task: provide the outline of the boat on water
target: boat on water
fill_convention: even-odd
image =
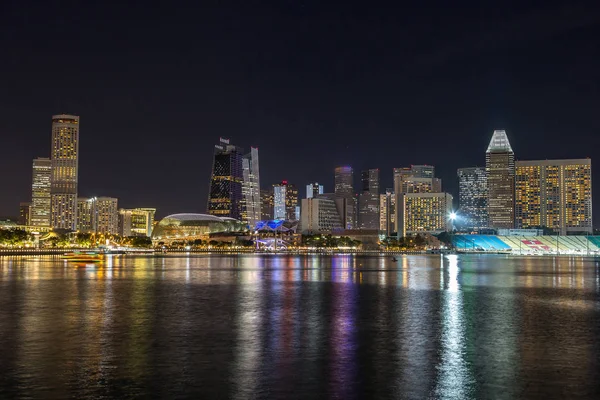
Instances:
[[[63,254],[63,258],[68,261],[79,262],[99,262],[104,260],[104,254],[93,251],[74,251]]]

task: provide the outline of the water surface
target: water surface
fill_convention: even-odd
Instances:
[[[304,398],[329,399],[388,398],[600,398],[600,267],[595,259],[488,256],[404,256],[393,262],[390,257],[332,256],[178,256],[158,257],[113,256],[101,265],[77,267],[53,256],[0,257],[0,398],[217,398],[221,399]]]

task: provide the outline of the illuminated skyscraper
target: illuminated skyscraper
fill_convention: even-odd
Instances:
[[[109,197],[94,197],[92,198],[78,198],[77,203],[78,220],[77,221],[77,230],[83,232],[87,232],[107,234],[119,234],[119,226],[118,199]]]
[[[514,224],[514,178],[515,170],[514,153],[504,130],[495,130],[486,153],[486,169],[488,193],[488,223],[490,228],[513,228]]]
[[[97,217],[96,198],[83,198],[79,197],[77,201],[77,230],[81,232],[95,233],[97,229]]]
[[[398,210],[396,224],[399,237],[420,233],[438,233],[452,230],[452,223],[449,217],[452,210],[452,203],[453,197],[447,193],[404,193],[399,196]]]
[[[107,234],[119,234],[118,217],[118,199],[109,197],[96,197],[97,217],[97,232]]]
[[[279,219],[296,220],[297,216],[296,209],[298,205],[298,191],[294,184],[290,184],[286,181],[283,181],[279,184],[273,185],[274,213],[273,219]]]
[[[49,158],[37,158],[33,160],[32,189],[31,214],[30,222],[31,226],[48,227],[51,225],[51,189],[52,163]]]
[[[78,164],[79,142],[79,116],[62,114],[52,116],[52,136],[51,157],[52,167],[51,190],[51,226],[55,228],[75,230],[77,221]]]
[[[308,184],[306,187],[306,198],[313,198],[321,194],[323,194],[323,185],[321,185],[315,182],[316,183]]]
[[[246,222],[251,227],[256,226],[256,223],[261,220],[261,207],[260,186],[258,149],[252,147],[251,152],[242,158],[243,177],[242,190],[243,197],[242,204],[242,221]]]
[[[395,204],[396,198],[392,189],[388,187],[385,194],[380,194],[380,198],[379,229],[385,232],[388,237],[395,231]]]
[[[359,206],[358,221],[358,227],[361,229],[379,229],[379,169],[369,169],[371,170],[362,171],[361,176],[362,191],[359,195],[358,202]]]
[[[487,204],[488,200],[487,181],[485,168],[481,167],[474,167],[472,168],[464,168],[458,169],[457,173],[459,180],[459,188],[460,220],[456,223],[468,228],[484,228],[488,226],[488,208]]]
[[[570,233],[592,233],[592,196],[591,159],[576,159],[572,160],[516,161],[515,186],[515,228],[547,227],[562,235]]]
[[[354,193],[353,178],[353,170],[349,165],[335,168],[335,180],[334,191],[336,199],[344,199],[342,210],[340,210],[340,214],[342,217],[342,221],[345,229],[353,229],[356,227],[357,213],[357,200]]]
[[[228,217],[240,220],[242,219],[242,209],[241,204],[243,197],[242,191],[243,173],[243,166],[242,162],[243,154],[243,150],[236,146],[230,144],[228,139],[220,138],[220,144],[214,146],[215,147],[208,202],[208,214],[220,217]]]
[[[270,220],[274,219],[273,216],[274,201],[273,190],[268,190],[260,189],[261,207],[261,218],[264,220]]]

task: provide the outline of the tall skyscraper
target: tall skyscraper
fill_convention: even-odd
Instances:
[[[343,166],[335,168],[335,182],[334,189],[336,197],[341,197],[354,198],[353,174],[353,168],[349,166]]]
[[[385,194],[380,194],[380,224],[379,229],[385,232],[388,237],[395,231],[395,204],[396,198],[394,194],[393,189],[387,188]]]
[[[515,184],[515,228],[547,227],[562,235],[570,233],[592,233],[592,192],[591,159],[575,159],[571,160],[516,161]]]
[[[404,193],[400,195],[397,210],[402,211],[397,213],[396,226],[399,237],[420,233],[437,233],[452,230],[452,223],[449,217],[452,210],[452,203],[453,197],[447,193]]]
[[[335,168],[335,180],[334,191],[336,199],[344,199],[343,211],[341,212],[343,225],[345,229],[353,229],[356,227],[357,215],[357,200],[354,194],[353,177],[353,170],[349,165]]]
[[[461,226],[469,228],[484,228],[488,226],[488,195],[486,170],[482,167],[473,167],[471,168],[464,168],[458,169],[457,173],[459,181],[459,197],[460,219],[458,222]]]
[[[242,219],[242,211],[241,202],[243,198],[242,192],[243,172],[243,165],[242,163],[243,153],[242,149],[229,143],[229,139],[220,138],[220,143],[215,145],[208,203],[208,214],[217,216],[234,218],[239,220]]]
[[[255,227],[257,222],[261,220],[261,203],[260,190],[259,167],[259,163],[258,148],[251,147],[251,152],[242,158],[243,179],[242,188],[243,199],[242,202],[242,221],[246,222],[251,227]]]
[[[361,181],[362,191],[359,195],[358,201],[359,205],[358,220],[358,227],[361,229],[379,229],[379,169],[372,169],[361,172]]]
[[[321,194],[323,194],[323,185],[321,185],[315,182],[315,183],[308,184],[306,187],[306,198],[313,198]]]
[[[503,130],[495,130],[486,152],[486,169],[488,193],[488,223],[491,228],[504,228],[509,229],[514,227],[514,185],[515,167],[514,154],[505,131]]]
[[[61,114],[52,116],[52,135],[51,158],[52,167],[51,190],[51,226],[55,228],[75,230],[77,221],[78,164],[79,144],[79,116]]]
[[[294,184],[290,184],[284,180],[279,184],[273,185],[274,213],[274,219],[279,219],[296,220],[297,216],[296,209],[298,205],[298,191]]]
[[[264,220],[270,220],[274,219],[273,216],[274,199],[273,198],[273,190],[268,190],[260,189],[261,205],[261,218]]]
[[[134,236],[144,236],[151,237],[156,209],[152,208],[137,208],[133,209],[119,209],[119,232],[123,237]]]
[[[37,158],[33,160],[32,189],[31,214],[30,223],[32,226],[47,227],[51,227],[51,189],[52,163],[49,158]]]

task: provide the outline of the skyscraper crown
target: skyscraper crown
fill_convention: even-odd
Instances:
[[[487,152],[513,152],[512,148],[510,144],[507,136],[505,130],[494,130],[492,138],[487,149]]]

